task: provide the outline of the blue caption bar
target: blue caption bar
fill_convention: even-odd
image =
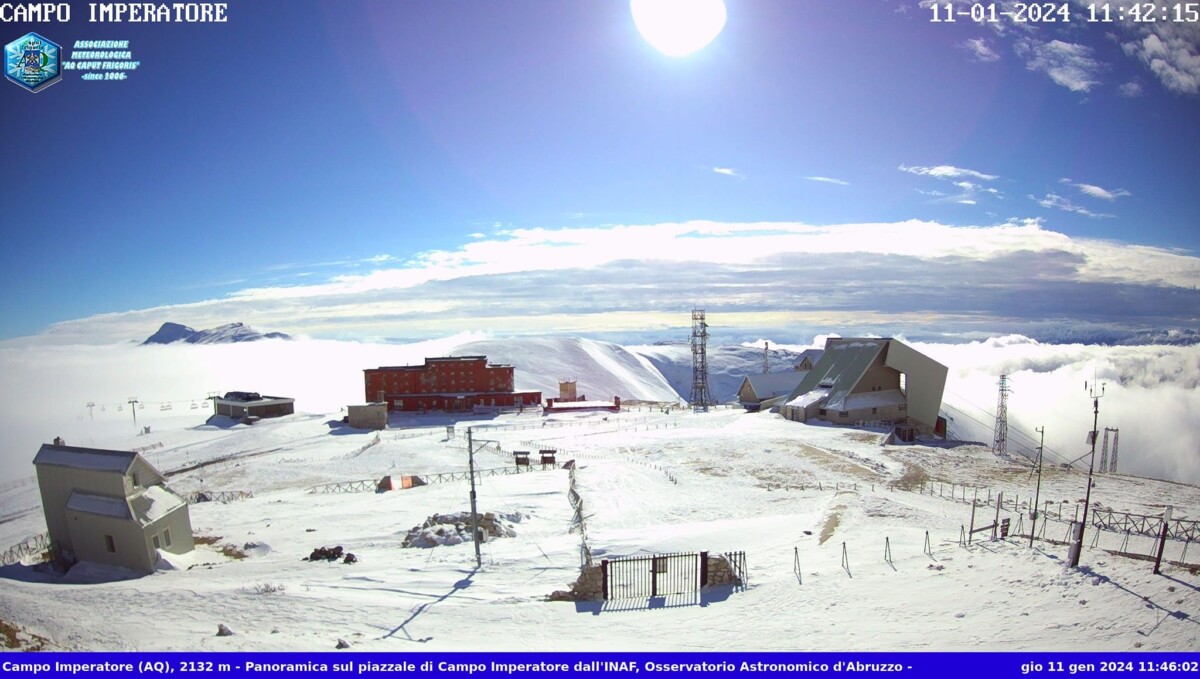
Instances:
[[[972,676],[999,677],[1084,677],[1148,675],[1200,677],[1200,653],[886,653],[798,653],[556,653],[552,652],[478,653],[366,653],[346,652],[278,653],[38,653],[7,655],[0,663],[0,674],[6,677],[121,677],[183,674],[200,676],[311,677],[334,676],[378,677],[404,675],[455,677],[568,676],[601,676],[629,674],[731,676],[887,676],[922,677]]]

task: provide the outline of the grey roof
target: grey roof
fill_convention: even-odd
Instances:
[[[789,370],[772,373],[763,373],[747,375],[745,380],[749,382],[754,394],[761,400],[765,400],[791,393],[803,379],[808,371]]]
[[[888,344],[889,338],[867,338],[861,339],[829,339],[825,352],[797,387],[792,391],[787,400],[791,401],[802,395],[819,388],[828,390],[828,404],[837,409],[845,397],[849,394],[863,374],[876,359]]]
[[[36,465],[49,465],[96,471],[125,474],[139,454],[131,451],[121,451],[43,444],[32,462]]]
[[[129,509],[125,499],[84,493],[79,491],[73,491],[70,496],[66,505],[66,509],[97,515],[121,519],[130,519]]]
[[[824,353],[824,349],[806,349],[797,356],[794,362],[795,366],[801,364],[805,358],[809,359],[811,363],[816,364]]]
[[[136,517],[141,525],[148,525],[160,519],[181,506],[186,505],[186,501],[182,498],[163,486],[152,486],[144,489],[141,493],[130,498],[130,504]]]

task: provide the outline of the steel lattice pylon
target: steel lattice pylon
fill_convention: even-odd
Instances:
[[[996,415],[996,421],[994,433],[993,452],[997,454],[1003,454],[1007,452],[1007,431],[1008,427],[1007,414],[1007,396],[1010,391],[1008,383],[1007,375],[1001,374],[999,384],[999,394]]]
[[[706,352],[706,347],[708,335],[704,309],[692,309],[692,328],[691,341],[693,372],[693,379],[691,392],[689,400],[693,408],[706,410],[713,402],[708,384],[708,374]]]

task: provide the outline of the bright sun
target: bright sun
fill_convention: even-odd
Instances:
[[[726,10],[723,0],[631,0],[631,9],[635,24],[642,36],[654,47],[667,56],[680,57],[691,54],[705,47],[721,33],[726,21]]]

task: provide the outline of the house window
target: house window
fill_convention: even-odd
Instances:
[[[159,536],[154,534],[152,537],[152,542],[155,549],[159,549],[161,548]]]
[[[104,535],[106,550],[110,553],[116,553],[115,541],[113,535]]]
[[[872,414],[877,414],[877,408],[872,408],[871,410]]]
[[[840,411],[839,413],[839,417],[845,418],[849,415],[848,411]]]
[[[139,478],[137,473],[133,473],[132,476],[132,483],[134,487],[138,487],[141,485],[139,481]]]
[[[163,534],[163,538],[166,548],[172,546],[172,542],[170,534],[169,529],[164,529]]]
[[[825,409],[819,409],[819,415],[822,416],[826,416],[827,414],[827,410]]]

